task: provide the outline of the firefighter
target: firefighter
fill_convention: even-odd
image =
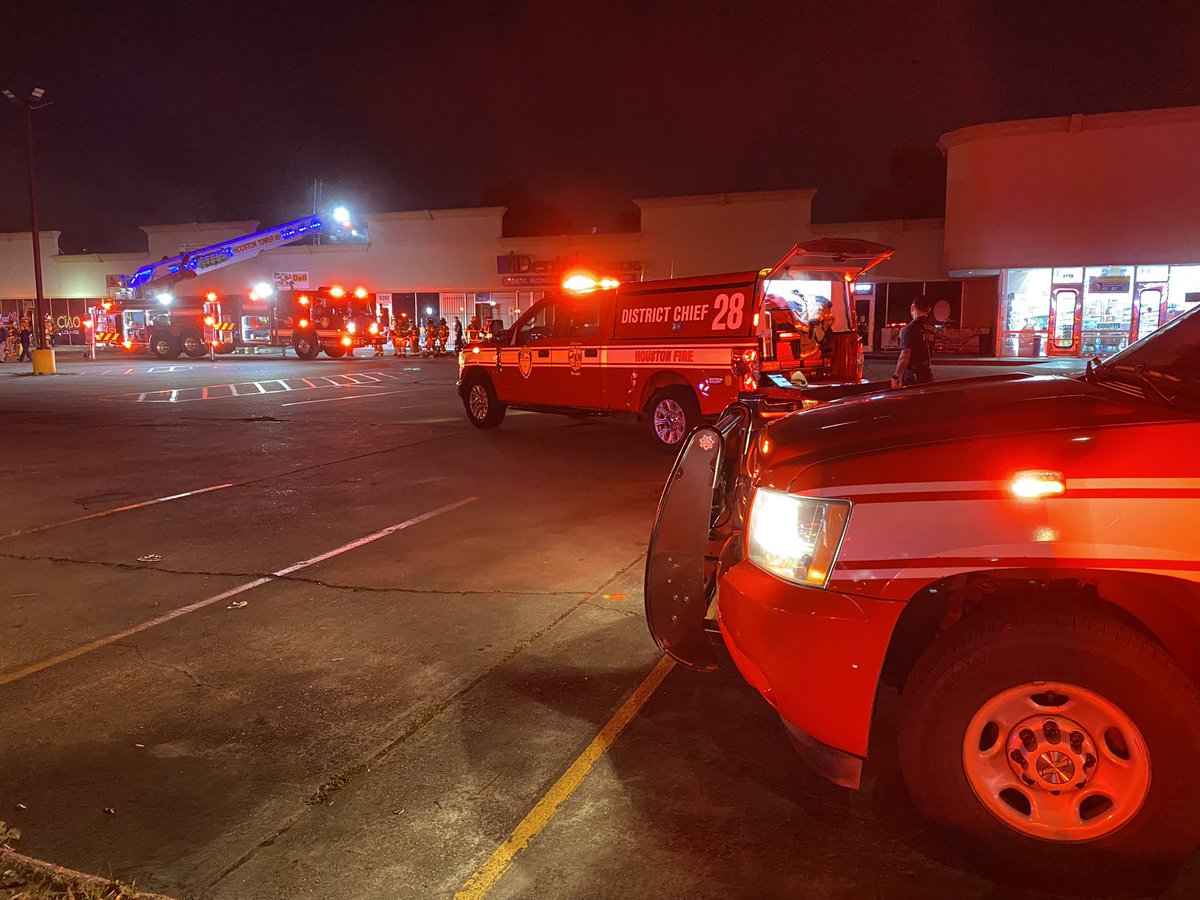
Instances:
[[[408,335],[407,355],[415,357],[419,355],[420,347],[421,329],[419,323],[415,320],[411,322],[407,333]]]
[[[466,333],[466,339],[468,344],[480,341],[482,331],[478,316],[472,316],[467,326]]]
[[[377,327],[376,332],[372,335],[371,342],[374,352],[374,357],[384,357],[385,336],[383,327]]]
[[[391,332],[391,341],[394,351],[395,356],[399,357],[404,355],[407,348],[407,331],[410,323],[406,316],[402,314],[401,318],[396,322],[396,326]]]
[[[449,343],[450,329],[444,317],[439,320],[436,331],[435,347],[437,356],[446,354]]]

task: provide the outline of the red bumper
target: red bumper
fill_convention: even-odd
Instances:
[[[822,744],[865,758],[874,699],[889,640],[904,604],[891,601],[879,601],[790,584],[743,560],[723,575],[719,588],[718,619],[725,642],[740,672],[768,700],[788,723]]]

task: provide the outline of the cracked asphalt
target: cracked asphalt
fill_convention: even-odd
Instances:
[[[261,357],[167,364],[127,357],[61,362],[57,378],[34,378],[0,366],[0,565],[5,585],[0,623],[0,818],[22,829],[21,852],[181,898],[421,898],[454,896],[596,736],[659,659],[641,614],[641,565],[657,497],[669,464],[632,425],[513,413],[496,432],[478,432],[466,423],[453,388],[453,361],[362,358],[310,362]],[[730,670],[702,675],[676,669],[490,892],[494,897],[1043,897],[981,878],[913,817],[886,762],[876,767],[869,791],[852,793],[828,784],[801,766],[767,705]],[[1196,897],[1200,880],[1193,865],[1163,896]]]

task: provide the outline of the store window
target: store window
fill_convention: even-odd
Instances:
[[[1171,266],[1168,279],[1167,298],[1163,311],[1161,324],[1164,325],[1200,304],[1200,265],[1190,265],[1188,266]]]
[[[1048,342],[1051,299],[1052,269],[1047,268],[1007,269],[1004,280],[1004,297],[1001,307],[1001,355],[1006,357],[1029,356],[1042,356]]]
[[[1129,344],[1132,326],[1133,296],[1133,266],[1114,266],[1088,267],[1085,271],[1083,319],[1080,351],[1085,357],[1104,356],[1121,350]]]

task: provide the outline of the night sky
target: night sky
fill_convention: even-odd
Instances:
[[[8,0],[0,25],[0,84],[23,96],[39,83],[55,105],[36,113],[43,227],[64,230],[64,250],[140,249],[139,224],[246,218],[270,224],[311,210],[313,179],[323,179],[325,200],[368,211],[506,203],[513,230],[608,230],[628,224],[631,197],[816,186],[819,219],[854,219],[873,211],[937,215],[937,156],[929,149],[945,130],[993,120],[1200,103],[1200,3],[1114,3],[921,0],[917,2],[587,2],[583,0],[460,3],[272,0],[67,3]],[[0,231],[28,230],[20,109],[0,106]]]

